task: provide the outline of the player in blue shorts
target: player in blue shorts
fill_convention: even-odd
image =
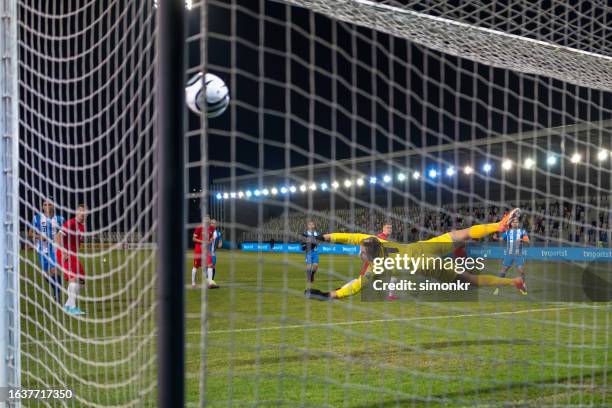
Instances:
[[[306,279],[308,288],[314,281],[314,276],[318,269],[319,260],[319,256],[317,248],[317,240],[322,235],[317,231],[315,229],[315,223],[312,221],[308,221],[307,225],[307,229],[303,234],[302,248],[305,253],[305,260],[307,268],[306,271]]]
[[[35,241],[35,245],[41,267],[46,279],[50,283],[51,295],[58,303],[61,303],[61,294],[62,282],[61,273],[58,272],[57,254],[59,239],[62,227],[65,221],[62,216],[55,214],[54,204],[49,200],[44,200],[42,206],[42,212],[36,213],[33,218],[29,231],[29,236]]]
[[[505,277],[509,269],[514,265],[518,270],[524,283],[525,280],[525,270],[524,266],[525,262],[523,252],[523,244],[529,242],[529,238],[526,230],[520,228],[518,217],[512,221],[510,228],[501,235],[500,240],[505,241],[505,246],[504,255],[500,277]],[[496,288],[494,292],[496,296],[499,292],[499,288]],[[527,290],[520,290],[523,295],[527,294]]]

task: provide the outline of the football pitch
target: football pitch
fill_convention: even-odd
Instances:
[[[417,407],[472,406],[609,406],[612,402],[610,382],[610,334],[612,306],[608,303],[548,303],[529,301],[529,296],[495,301],[467,302],[362,302],[360,296],[328,303],[304,299],[305,277],[303,255],[241,253],[237,251],[219,251],[216,281],[222,288],[205,292],[186,286],[186,322],[187,402],[197,407],[204,373],[207,406]],[[32,387],[42,383],[65,384],[86,399],[103,405],[124,404],[121,382],[146,389],[151,393],[139,406],[153,406],[155,395],[155,311],[151,306],[156,294],[152,283],[154,266],[147,251],[117,251],[104,258],[88,258],[84,265],[102,276],[115,265],[125,265],[126,270],[89,284],[81,304],[87,312],[86,319],[70,318],[45,299],[32,264],[22,264],[22,309],[24,386]],[[314,287],[327,290],[336,288],[357,275],[361,265],[357,257],[323,255]],[[202,336],[202,296],[208,296],[206,336]],[[526,264],[532,281],[544,268],[544,264],[533,262]],[[190,283],[192,253],[187,254],[185,282]],[[488,265],[497,274],[499,263],[492,260]],[[111,377],[114,386],[97,387]],[[108,295],[119,291],[119,298]],[[67,332],[79,333],[74,339]]]

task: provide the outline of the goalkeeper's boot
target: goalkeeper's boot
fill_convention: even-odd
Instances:
[[[503,232],[507,231],[510,227],[512,222],[516,219],[520,217],[521,211],[519,208],[514,208],[503,216],[502,220],[499,223],[500,227],[499,228],[499,232]]]
[[[73,308],[67,305],[64,305],[63,309],[65,312],[70,314],[71,313]]]
[[[520,277],[516,277],[518,278],[513,279],[514,286],[519,290],[522,295],[526,295],[528,294],[524,280]]]
[[[497,294],[498,296],[500,291],[499,287],[496,287],[493,293],[493,295],[497,296]]]
[[[322,301],[326,301],[331,300],[331,299],[328,292],[323,292],[317,289],[306,289],[304,292],[304,296],[309,299],[319,300]]]

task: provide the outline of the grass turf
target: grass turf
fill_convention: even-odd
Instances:
[[[304,299],[305,275],[302,255],[257,254],[223,251],[218,254],[217,291],[186,290],[187,402],[195,406],[200,400],[200,384],[203,377],[208,406],[332,406],[337,407],[472,406],[608,406],[612,404],[610,381],[610,304],[564,303],[543,303],[520,297],[480,302],[362,302],[359,296],[340,301],[322,302]],[[154,262],[149,251],[116,251],[107,255],[84,260],[88,272],[102,278],[90,281],[81,305],[88,313],[83,320],[64,315],[46,296],[48,289],[35,271],[33,253],[22,266],[22,365],[24,386],[65,385],[80,395],[71,405],[84,406],[91,402],[106,405],[154,406],[156,380],[154,322]],[[321,270],[317,273],[315,288],[331,290],[358,274],[360,263],[354,256],[321,256]],[[539,275],[549,275],[550,264],[527,263],[531,283]],[[201,337],[202,296],[208,296],[206,336]],[[189,254],[185,272],[185,283],[190,283],[191,258]],[[496,272],[500,263],[493,261],[486,265]],[[116,275],[104,275],[116,268]]]

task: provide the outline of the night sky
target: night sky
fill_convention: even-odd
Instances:
[[[234,175],[367,155],[513,133],[582,122],[611,118],[612,100],[611,94],[567,84],[557,80],[512,72],[445,55],[397,38],[348,24],[339,23],[297,7],[288,7],[275,2],[266,2],[262,10],[258,1],[236,1],[233,8],[225,6],[226,2],[212,2],[210,9],[209,71],[219,74],[229,84],[233,106],[221,117],[209,121],[211,131],[209,138],[212,179]],[[191,177],[191,186],[199,187],[198,177]],[[197,23],[198,14],[190,15],[193,24]],[[191,47],[191,61],[198,61]],[[231,137],[239,140],[232,149]],[[191,114],[190,125],[197,126]],[[239,169],[243,165],[252,169]]]

